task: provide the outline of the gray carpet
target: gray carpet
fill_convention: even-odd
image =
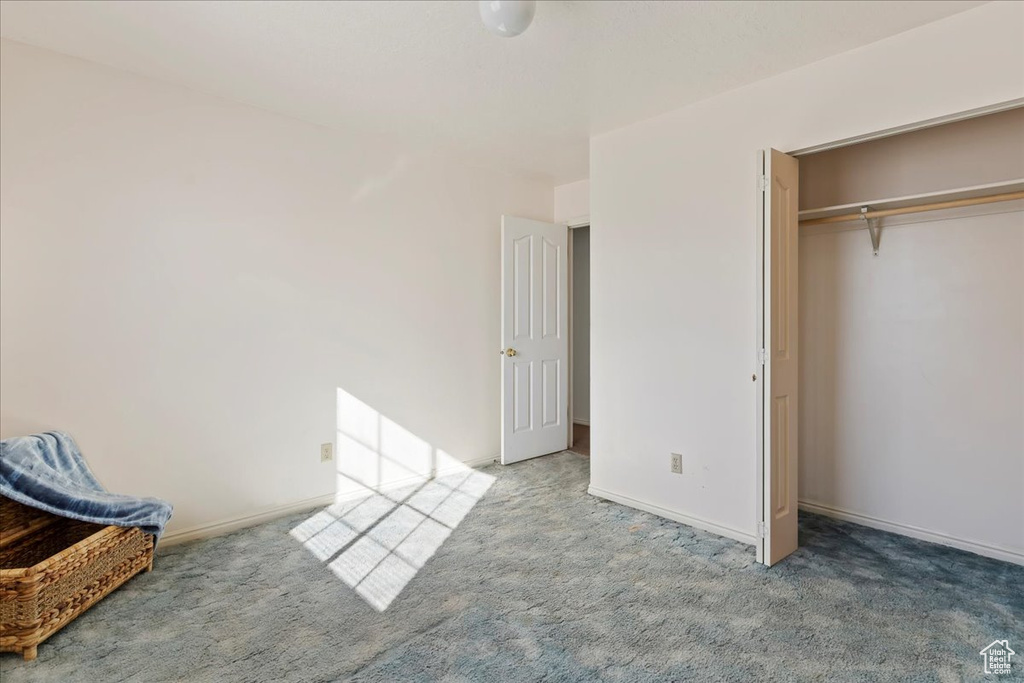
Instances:
[[[801,550],[774,569],[755,565],[753,548],[586,495],[588,458],[565,452],[506,468],[485,468],[497,480],[457,526],[382,613],[344,582],[331,553],[356,546],[351,536],[308,548],[289,533],[314,515],[298,515],[219,538],[160,549],[154,573],[140,575],[39,647],[39,660],[27,664],[7,653],[0,660],[3,682],[42,681],[449,681],[985,681],[979,651],[992,640],[1006,638],[1024,661],[1024,568],[810,514],[801,518]],[[1022,679],[1024,663],[1014,660],[1012,675],[997,680]],[[324,525],[306,521],[305,537]]]

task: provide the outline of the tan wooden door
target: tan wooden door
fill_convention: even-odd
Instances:
[[[765,259],[764,314],[765,366],[764,437],[763,562],[770,566],[795,551],[798,546],[797,476],[798,464],[798,246],[798,160],[773,149],[765,153],[764,243]]]

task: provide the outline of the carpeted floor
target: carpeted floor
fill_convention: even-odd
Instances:
[[[298,515],[219,538],[160,549],[154,573],[140,575],[40,647],[38,661],[27,663],[8,653],[0,658],[2,682],[45,681],[104,683],[119,681],[543,681],[985,681],[979,651],[992,640],[1006,638],[1024,661],[1024,568],[818,516],[802,516],[800,551],[771,570],[755,564],[753,548],[586,495],[588,458],[567,452],[506,467],[486,468],[496,481],[383,612],[374,609],[289,532],[312,516]],[[1024,662],[1017,660],[1007,681],[1022,678]]]

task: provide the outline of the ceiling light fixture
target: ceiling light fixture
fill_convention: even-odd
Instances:
[[[481,20],[488,30],[497,35],[504,37],[514,37],[524,32],[530,25],[534,17],[536,6],[535,0],[479,0],[478,4]]]

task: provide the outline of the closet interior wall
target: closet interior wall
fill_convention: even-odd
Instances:
[[[855,224],[803,227],[800,238],[800,347],[799,494],[802,509],[826,513],[1024,563],[1024,323],[1024,203],[1016,201],[964,209],[916,214],[912,221],[883,221],[880,254],[873,257],[868,235]],[[800,208],[805,210],[1024,179],[1024,110],[1018,109],[801,157]]]

